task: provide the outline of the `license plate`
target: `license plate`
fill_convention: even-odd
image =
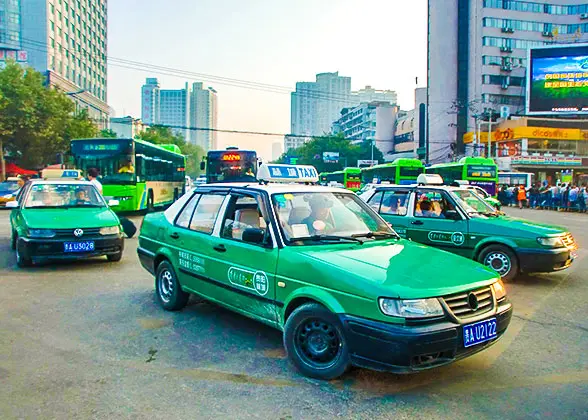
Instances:
[[[463,327],[463,334],[464,346],[469,347],[481,343],[488,341],[497,337],[497,325],[496,318],[492,318],[487,320],[481,321],[473,324],[467,325]]]
[[[78,252],[87,252],[94,251],[95,247],[94,241],[82,241],[78,242],[64,242],[64,252],[69,253],[69,252],[73,253]]]

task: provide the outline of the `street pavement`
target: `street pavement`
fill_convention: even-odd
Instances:
[[[119,264],[101,260],[50,264],[19,270],[9,246],[9,212],[0,210],[0,419],[90,418],[135,419],[252,418],[274,419],[317,418],[458,418],[527,418],[588,419],[588,250],[588,215],[532,210],[505,209],[510,215],[567,226],[580,244],[579,257],[570,269],[560,273],[523,276],[506,287],[514,304],[514,317],[505,337],[488,350],[454,364],[413,375],[395,375],[354,368],[340,380],[324,382],[303,378],[286,361],[279,332],[209,303],[192,299],[188,307],[180,313],[163,312],[155,302],[152,277],[140,267],[136,254],[137,238],[127,240],[124,258]]]

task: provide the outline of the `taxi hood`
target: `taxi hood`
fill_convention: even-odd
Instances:
[[[325,246],[300,247],[300,253],[310,260],[300,263],[315,272],[314,277],[324,279],[325,285],[336,284],[336,288],[344,292],[372,299],[378,297],[415,298],[437,297],[491,284],[499,278],[497,273],[471,260],[443,251],[405,240],[383,240],[362,245],[345,245],[341,244]],[[304,266],[299,271],[308,273]]]
[[[564,234],[568,230],[562,227],[546,224],[531,222],[527,220],[506,216],[482,218],[473,218],[469,220],[471,233],[494,235],[498,232],[503,236],[530,238],[558,235]]]
[[[118,226],[121,223],[115,213],[109,207],[81,208],[74,208],[51,209],[36,208],[22,209],[22,215],[28,228],[47,229],[67,229]]]

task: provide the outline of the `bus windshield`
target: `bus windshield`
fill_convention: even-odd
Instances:
[[[255,182],[257,171],[257,157],[256,152],[251,151],[227,150],[225,151],[209,151],[207,156],[206,175],[208,183],[227,182]]]
[[[85,173],[91,168],[96,168],[101,176],[101,183],[106,185],[111,184],[132,184],[136,182],[135,169],[135,163],[132,140],[123,139],[123,140],[110,139],[106,141],[98,139],[96,140],[73,141],[71,146],[72,154],[74,158],[76,168],[81,170]]]

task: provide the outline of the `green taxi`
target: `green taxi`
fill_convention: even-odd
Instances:
[[[313,167],[267,164],[258,170],[259,183],[244,183],[203,185],[188,193],[164,212],[147,215],[142,222],[137,253],[143,267],[155,276],[155,296],[164,310],[182,310],[192,293],[283,331],[283,344],[291,362],[304,375],[321,379],[333,379],[343,374],[350,365],[402,373],[415,372],[453,362],[485,349],[503,335],[511,319],[512,307],[500,278],[495,272],[475,262],[400,238],[379,215],[351,191],[308,184],[318,182],[318,173]]]
[[[28,266],[43,260],[53,260],[76,259],[100,256],[106,256],[109,261],[119,261],[122,257],[124,246],[123,234],[118,217],[108,206],[113,202],[107,203],[92,183],[86,181],[68,180],[35,180],[25,185],[20,192],[16,201],[7,202],[7,207],[13,209],[10,218],[12,235],[11,246],[16,252],[17,264],[22,267]]]
[[[564,228],[529,221],[506,216],[491,206],[479,195],[467,187],[442,186],[443,180],[437,175],[424,175],[417,181],[420,185],[405,186],[397,185],[382,185],[368,191],[359,197],[367,203],[376,211],[403,237],[412,241],[428,245],[475,260],[497,271],[504,280],[512,280],[521,272],[552,272],[568,268],[576,257],[577,246],[571,234]]]

